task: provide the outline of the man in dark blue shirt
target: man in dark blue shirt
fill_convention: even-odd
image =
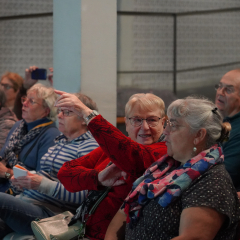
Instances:
[[[231,125],[231,130],[229,140],[223,144],[223,150],[225,158],[224,160],[225,166],[230,175],[237,190],[240,191],[240,69],[236,69],[230,71],[225,74],[215,88],[217,92],[216,91],[216,96],[215,103],[222,114],[225,122],[229,122]]]

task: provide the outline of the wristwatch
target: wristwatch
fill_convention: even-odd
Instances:
[[[89,116],[85,117],[84,118],[85,123],[88,125],[89,121],[94,117],[100,114],[95,110],[93,110],[91,114]]]
[[[5,173],[5,179],[10,179],[11,175],[10,173],[6,172]]]

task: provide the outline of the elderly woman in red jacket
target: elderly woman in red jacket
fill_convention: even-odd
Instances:
[[[66,108],[77,113],[85,119],[89,129],[99,144],[100,147],[96,149],[87,155],[63,165],[58,174],[58,178],[64,185],[68,191],[74,192],[84,190],[101,190],[101,185],[108,186],[113,186],[107,196],[100,204],[93,215],[87,220],[86,237],[90,239],[104,239],[107,228],[110,222],[130,190],[131,190],[132,184],[144,171],[148,167],[154,162],[166,153],[166,148],[162,133],[165,119],[164,104],[160,98],[152,94],[136,94],[131,97],[125,108],[125,116],[126,127],[129,137],[125,136],[117,129],[105,120],[102,116],[86,107],[82,102],[73,95],[59,91],[55,92],[61,96],[56,103],[56,107]],[[115,163],[107,167],[110,162]],[[126,179],[120,178],[123,175]]]

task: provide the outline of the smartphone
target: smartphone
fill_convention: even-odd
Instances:
[[[46,80],[47,78],[47,70],[45,69],[37,69],[31,72],[31,78],[37,80]]]

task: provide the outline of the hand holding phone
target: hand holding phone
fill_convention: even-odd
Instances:
[[[31,72],[31,78],[37,80],[46,80],[47,78],[47,71],[46,69],[42,69],[38,68],[34,70]]]

